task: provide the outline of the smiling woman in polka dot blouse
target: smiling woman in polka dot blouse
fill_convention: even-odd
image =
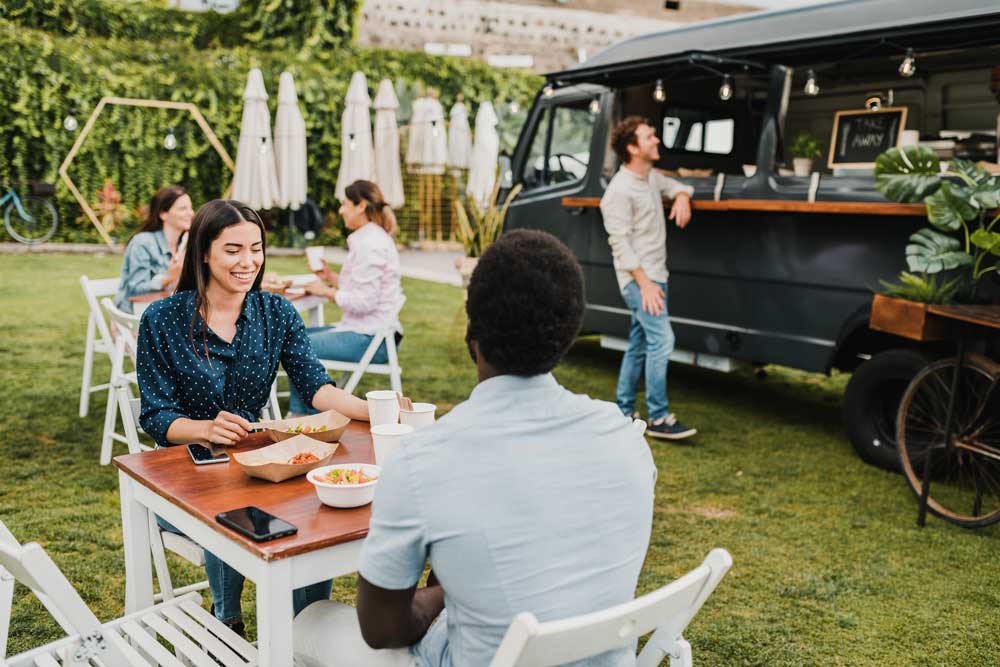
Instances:
[[[143,314],[138,337],[137,374],[141,397],[140,425],[161,446],[188,443],[233,445],[245,437],[267,401],[280,362],[297,391],[319,410],[333,409],[353,419],[368,421],[367,403],[334,386],[313,351],[300,316],[285,298],[259,290],[264,267],[264,228],[255,211],[234,200],[215,200],[200,208],[191,226],[190,239],[176,294],[152,304]],[[206,551],[206,566],[216,617],[242,631],[240,603],[242,576]],[[314,600],[329,597],[329,581],[297,590],[294,600],[296,613]]]

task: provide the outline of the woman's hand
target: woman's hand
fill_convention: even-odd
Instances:
[[[328,265],[324,259],[319,259],[322,264],[322,269],[313,272],[322,280],[331,284],[335,287],[339,285],[339,274],[330,269]]]
[[[337,291],[337,287],[329,287],[322,280],[317,280],[302,286],[306,294],[321,296],[333,300]]]
[[[167,289],[172,285],[176,284],[180,276],[183,264],[183,254],[175,254],[170,260],[167,267],[167,271],[162,284],[162,289]]]
[[[241,416],[221,410],[214,420],[203,421],[204,427],[203,439],[210,444],[233,445],[246,438],[251,429],[250,423]]]

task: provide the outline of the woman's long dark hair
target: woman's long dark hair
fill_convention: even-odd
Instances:
[[[356,206],[363,201],[365,205],[365,213],[367,218],[381,227],[390,235],[394,235],[398,230],[397,220],[391,208],[387,204],[379,187],[375,183],[365,180],[356,180],[345,188],[345,196]]]
[[[163,228],[162,214],[168,212],[179,198],[188,194],[184,188],[176,185],[168,185],[157,190],[150,202],[146,216],[140,226],[133,235],[143,232],[159,231]]]
[[[207,288],[211,275],[207,260],[212,242],[217,238],[225,228],[245,222],[253,223],[260,229],[261,235],[263,259],[250,291],[259,290],[265,270],[266,248],[266,232],[262,221],[257,212],[239,201],[217,199],[204,204],[196,213],[189,232],[189,241],[176,292],[191,290],[195,292],[195,308],[190,327],[190,337],[192,348],[196,349],[194,343],[194,331],[200,316],[207,323],[210,305],[207,299]],[[205,356],[208,359],[207,336],[207,324],[202,327],[202,339]]]

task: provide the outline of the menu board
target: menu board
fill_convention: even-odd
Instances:
[[[886,107],[875,111],[865,110],[845,110],[835,112],[828,162],[828,167],[873,167],[876,157],[890,148],[897,146],[906,123],[907,108],[903,107]]]

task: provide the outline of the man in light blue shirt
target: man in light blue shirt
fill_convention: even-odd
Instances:
[[[435,424],[409,436],[384,466],[372,510],[370,532],[362,550],[356,622],[348,607],[332,602],[315,603],[295,621],[296,660],[301,665],[377,665],[439,667],[488,665],[514,616],[527,610],[543,622],[595,611],[632,600],[649,541],[656,470],[646,441],[614,404],[574,394],[560,386],[550,373],[577,336],[582,319],[584,303],[580,266],[564,245],[547,233],[519,230],[502,237],[483,255],[472,277],[467,302],[469,351],[477,366],[480,382],[468,398]],[[635,665],[634,644],[578,664],[597,665]],[[427,562],[433,571],[425,588],[416,587]]]

